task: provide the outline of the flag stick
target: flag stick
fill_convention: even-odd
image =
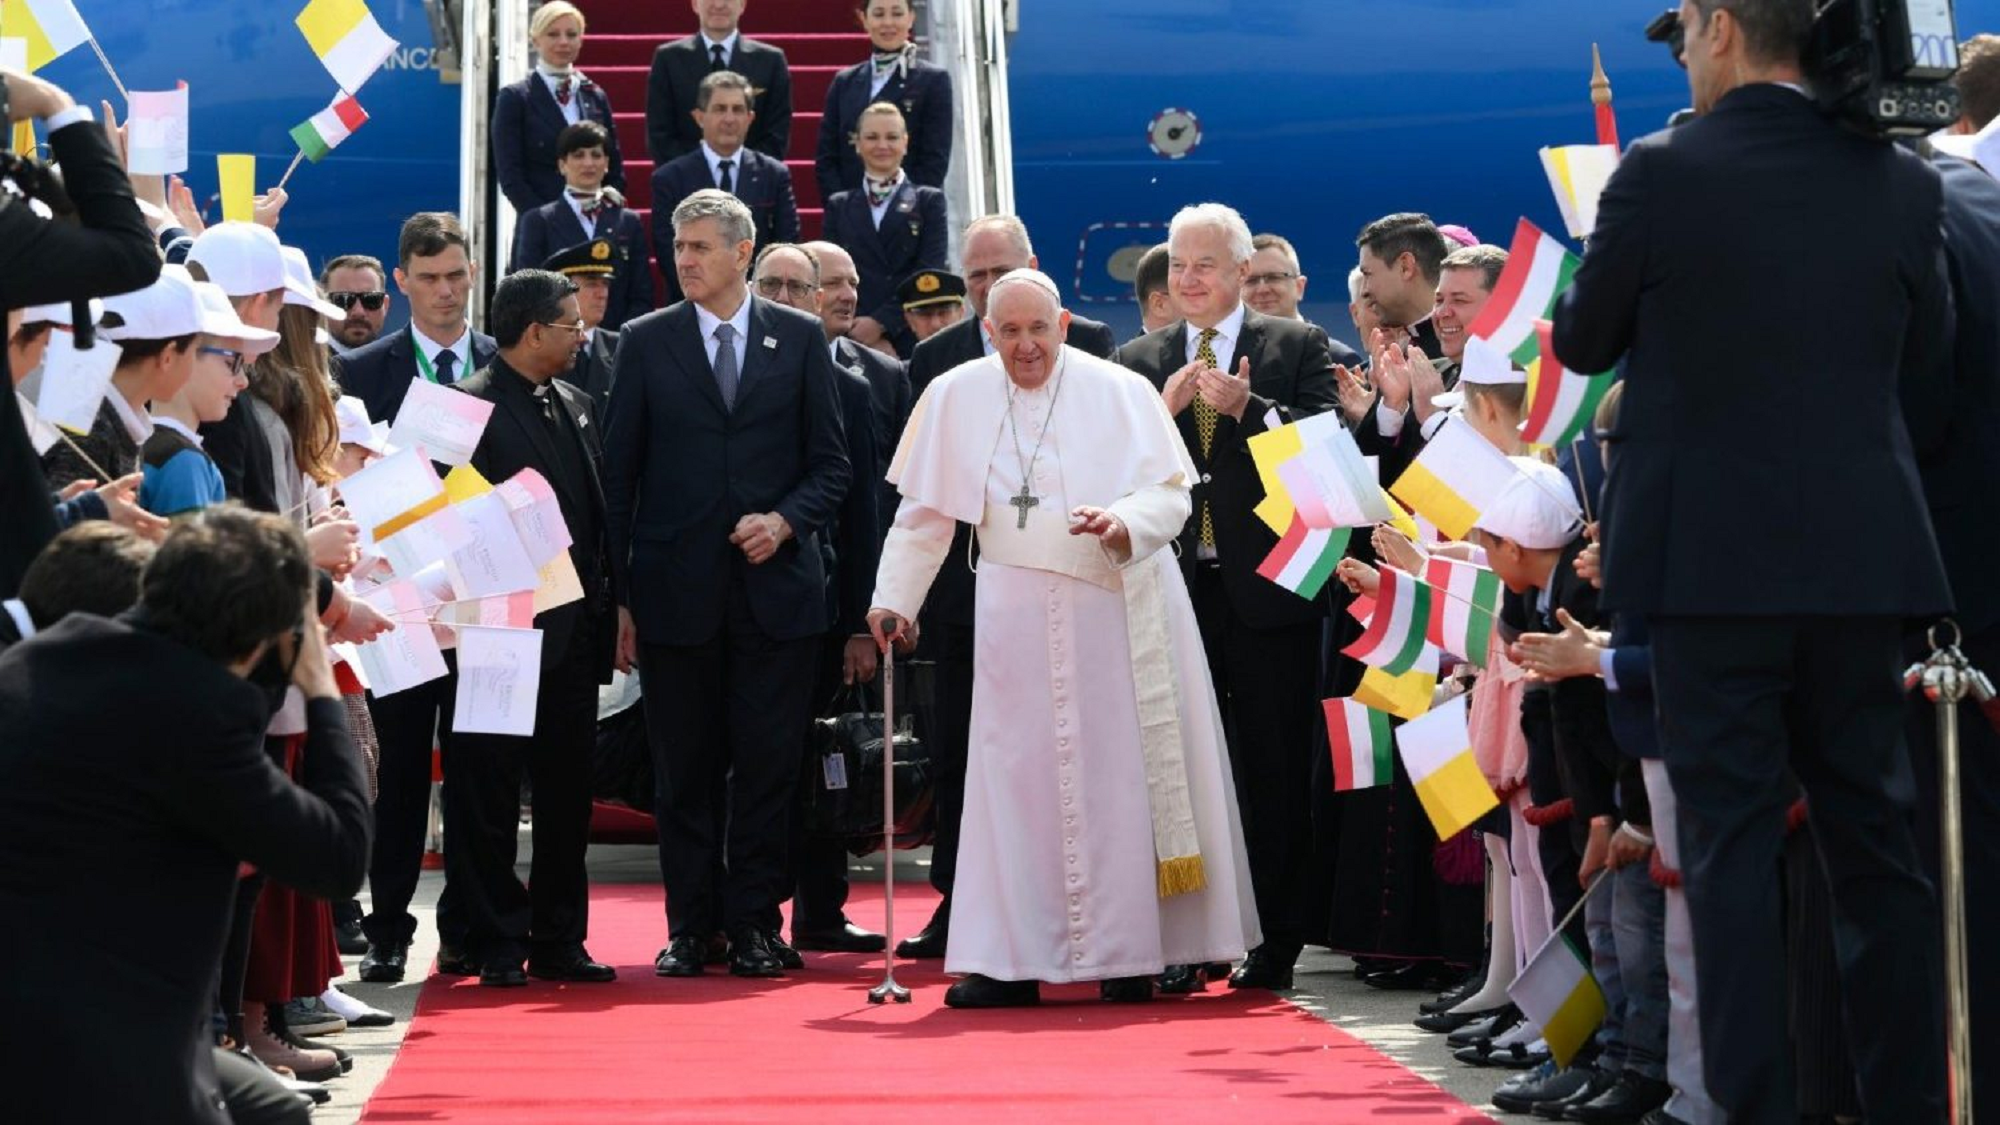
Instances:
[[[1581,447],[1582,435],[1571,438],[1572,467],[1577,483],[1586,522],[1595,522],[1588,488],[1581,468]]]
[[[283,189],[292,174],[300,164],[306,154],[302,148],[295,155],[276,185],[276,189]]]
[[[74,441],[70,437],[61,425],[55,426],[58,437],[74,452],[83,460],[88,467],[98,474],[99,484],[109,484],[118,478],[111,475]]]
[[[1554,926],[1551,933],[1558,934],[1567,926],[1584,907],[1590,898],[1611,872],[1608,867],[1595,876],[1574,905],[1561,921]]]
[[[1591,83],[1591,93],[1595,116],[1598,143],[1611,145],[1615,150],[1619,146],[1615,115],[1612,106],[1612,92],[1610,82],[1602,64],[1600,51],[1597,44],[1592,43],[1593,71]]]
[[[93,35],[88,41],[100,62],[117,89],[121,97],[129,103],[130,94],[104,51]]]

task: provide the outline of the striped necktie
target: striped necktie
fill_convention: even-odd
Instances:
[[[1199,447],[1204,464],[1209,461],[1219,419],[1217,410],[1197,393],[1192,402]],[[1199,519],[1199,545],[1211,548],[1216,546],[1211,505],[1205,496],[1200,502]],[[1211,345],[1218,332],[1215,328],[1203,329],[1198,342],[1196,358],[1208,368],[1218,368],[1217,358]]]

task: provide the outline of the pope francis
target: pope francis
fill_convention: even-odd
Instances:
[[[1190,602],[1169,546],[1189,515],[1192,464],[1161,399],[1144,378],[1063,345],[1069,319],[1053,282],[1038,272],[1017,269],[993,283],[985,325],[997,352],[939,376],[917,403],[887,475],[903,498],[883,551],[869,621],[878,643],[890,643],[914,620],[961,521],[976,525],[979,544],[974,691],[961,848],[946,971],[966,975],[945,996],[955,1007],[999,1007],[1037,1003],[1040,982],[1098,981],[1107,1001],[1148,1001],[1153,979],[1167,964],[1233,961],[1260,940],[1219,715]]]

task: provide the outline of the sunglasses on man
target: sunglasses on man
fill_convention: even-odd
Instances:
[[[348,311],[358,302],[366,312],[374,312],[382,309],[387,299],[387,291],[358,292],[354,291],[336,291],[327,293],[327,299],[343,311]]]

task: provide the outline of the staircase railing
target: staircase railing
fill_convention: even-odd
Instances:
[[[951,253],[953,262],[959,259],[960,234],[966,222],[977,216],[1014,212],[1013,164],[1007,78],[1007,37],[1017,18],[1016,0],[948,0],[927,5],[927,48],[932,62],[950,72],[954,89],[954,156],[944,185],[953,222]]]

